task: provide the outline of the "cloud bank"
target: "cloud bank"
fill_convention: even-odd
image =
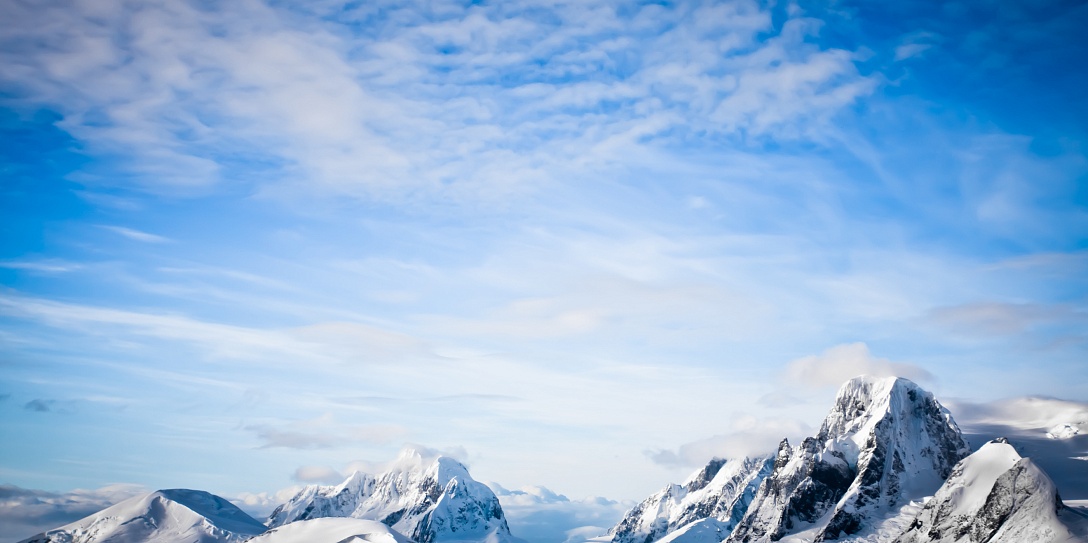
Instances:
[[[4,526],[0,533],[0,543],[13,543],[43,531],[67,524],[132,497],[148,492],[148,489],[138,485],[124,484],[114,484],[91,490],[78,489],[65,493],[60,493],[29,489],[3,483],[0,487],[0,525]]]

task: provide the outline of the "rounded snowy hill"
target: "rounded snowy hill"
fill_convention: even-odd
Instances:
[[[327,517],[293,522],[271,530],[249,541],[249,543],[411,543],[411,540],[378,521],[339,517]]]
[[[986,444],[973,454],[956,465],[952,474],[925,506],[905,533],[897,539],[895,543],[1017,543],[1021,542],[1056,543],[1084,542],[1084,538],[1083,525],[1082,513],[1066,510],[1051,479],[1028,458],[1022,457],[1006,439],[997,439]]]
[[[266,531],[266,527],[226,500],[204,491],[180,489],[167,489],[129,499],[75,522],[31,537],[20,543],[212,543],[245,541]]]

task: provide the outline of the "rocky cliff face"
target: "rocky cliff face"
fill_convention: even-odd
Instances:
[[[968,448],[950,414],[930,394],[906,379],[858,377],[848,382],[841,388],[831,411],[825,419],[818,434],[793,447],[783,440],[776,455],[772,471],[760,487],[747,513],[730,535],[729,542],[777,541],[788,534],[816,527],[815,541],[834,540],[860,532],[869,520],[906,502],[933,493],[951,472],[954,465],[968,453]]]
[[[712,459],[704,468],[694,473],[683,485],[671,484],[642,502],[630,511],[610,532],[613,543],[652,543],[692,523],[706,519],[714,519],[712,530],[727,533],[739,522],[751,501],[761,481],[770,473],[771,458],[744,459],[735,460]]]

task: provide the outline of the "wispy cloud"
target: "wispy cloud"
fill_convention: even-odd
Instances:
[[[113,232],[129,239],[146,243],[162,243],[170,241],[168,238],[154,234],[126,227],[111,225],[103,225],[102,228]]]
[[[28,260],[6,261],[0,261],[0,268],[4,268],[18,270],[25,270],[46,273],[64,273],[82,270],[85,266],[81,264],[55,259],[47,259],[45,260]]]
[[[385,444],[402,438],[409,433],[405,428],[391,424],[377,424],[355,425],[338,423],[330,412],[314,419],[273,424],[269,423],[246,425],[245,429],[252,432],[262,441],[261,448],[324,449],[338,447],[358,443]]]
[[[196,190],[217,182],[238,164],[234,156],[248,155],[285,173],[262,172],[266,181],[302,181],[316,189],[376,198],[434,193],[477,198],[519,191],[518,185],[556,179],[554,170],[605,164],[672,132],[709,131],[740,137],[819,138],[836,112],[873,91],[874,80],[859,75],[849,51],[821,49],[806,40],[819,26],[814,19],[792,18],[776,29],[767,8],[745,0],[710,6],[644,6],[630,11],[605,1],[580,6],[478,5],[469,10],[429,9],[417,4],[387,6],[377,11],[349,7],[334,19],[349,21],[356,15],[385,30],[378,38],[344,39],[345,27],[292,10],[252,2],[206,9],[178,0],[159,4],[128,18],[120,4],[55,3],[32,10],[17,4],[7,8],[5,29],[12,43],[42,43],[38,49],[10,48],[8,83],[26,90],[22,100],[57,108],[65,117],[61,125],[98,155],[125,157],[130,181],[154,191]]]

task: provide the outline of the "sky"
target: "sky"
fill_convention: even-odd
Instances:
[[[815,431],[842,381],[861,373],[910,377],[959,411],[961,424],[1020,418],[1016,402],[1049,397],[1060,413],[1088,413],[1088,40],[1088,5],[1062,1],[864,2],[667,2],[583,1],[434,2],[17,0],[0,4],[0,437],[0,490],[30,496],[113,496],[116,489],[187,487],[266,502],[296,484],[336,482],[354,469],[374,470],[408,444],[445,451],[467,463],[476,479],[500,484],[527,507],[557,493],[612,509],[681,479],[711,457],[762,453]]]

